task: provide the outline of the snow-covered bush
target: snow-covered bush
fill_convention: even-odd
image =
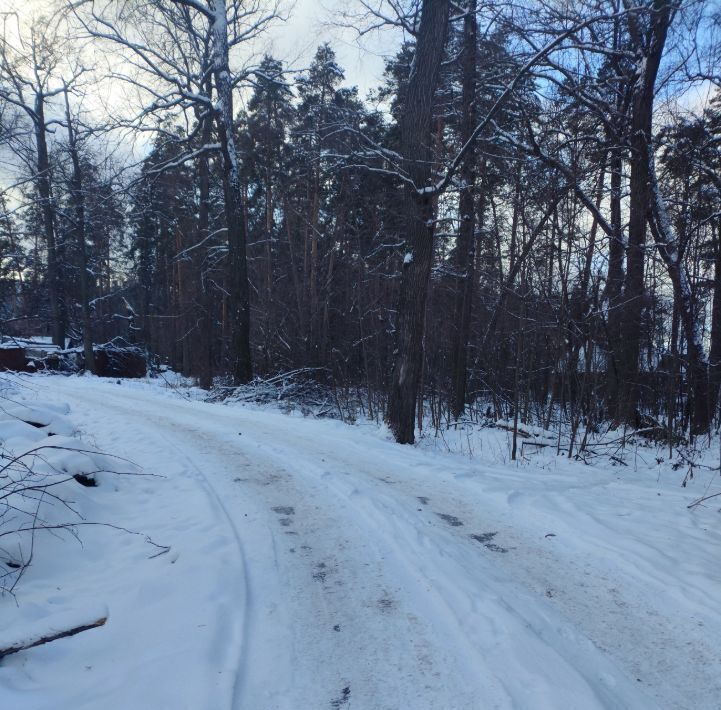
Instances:
[[[84,515],[90,504],[90,490],[102,482],[103,473],[119,473],[123,465],[130,470],[134,467],[118,459],[101,453],[80,440],[67,416],[68,407],[45,404],[28,405],[16,400],[6,386],[0,401],[0,592],[12,592],[30,564],[42,536],[51,534],[77,536],[77,526],[91,524]]]

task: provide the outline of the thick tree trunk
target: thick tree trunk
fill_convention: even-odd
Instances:
[[[629,235],[627,255],[627,265],[623,293],[623,307],[617,352],[618,389],[616,405],[616,420],[620,423],[635,424],[639,395],[639,367],[642,327],[646,235],[648,212],[651,198],[648,186],[643,147],[645,140],[642,129],[637,126],[640,112],[636,112],[632,127],[632,147],[630,185]],[[649,117],[649,127],[652,107],[649,101],[640,109]]]
[[[462,187],[459,202],[459,218],[460,222],[457,251],[459,279],[455,307],[455,320],[456,328],[452,354],[452,386],[451,409],[452,416],[457,420],[464,411],[466,400],[467,364],[475,278],[475,254],[476,246],[474,217],[475,213],[475,151],[472,147],[464,157],[460,172],[460,179]],[[464,145],[470,138],[476,123],[476,55],[477,33],[476,0],[468,0],[464,22],[464,40],[462,62],[462,122],[461,140]],[[479,217],[484,213],[481,207]]]
[[[79,286],[81,306],[81,316],[83,332],[83,348],[86,370],[95,373],[95,360],[94,355],[90,303],[90,293],[86,237],[85,232],[85,204],[83,188],[82,170],[77,145],[76,135],[71,118],[67,89],[64,91],[69,151],[73,167],[71,179],[71,192],[74,209],[74,229],[76,237],[79,260]]]
[[[623,313],[621,322],[617,364],[619,376],[619,384],[615,418],[617,422],[635,426],[640,393],[639,371],[642,331],[642,318],[644,303],[644,280],[646,233],[654,199],[649,172],[652,131],[652,124],[656,79],[665,44],[667,33],[673,14],[671,1],[667,0],[654,0],[650,13],[648,31],[643,38],[633,16],[629,18],[630,32],[639,54],[639,75],[632,98],[630,139],[631,157],[628,246],[626,275],[623,292]]]
[[[200,302],[201,307],[200,330],[200,341],[198,345],[199,359],[199,386],[203,389],[209,390],[213,383],[212,363],[213,357],[213,334],[212,301],[209,281],[205,272],[206,261],[202,260],[199,265],[198,274]],[[197,172],[199,196],[198,221],[198,239],[200,243],[207,239],[209,234],[210,194],[210,174],[209,157],[206,151],[199,156],[197,163]],[[206,146],[211,140],[212,120],[210,113],[198,118],[204,123],[201,132],[201,143]]]
[[[434,201],[431,195],[423,192],[431,180],[431,142],[433,103],[446,37],[449,5],[448,0],[424,0],[413,63],[411,68],[404,111],[401,121],[401,152],[408,176],[414,185],[404,184],[404,211],[408,250],[403,265],[396,328],[396,346],[387,419],[398,443],[414,443],[415,413],[423,359],[422,355],[425,308],[433,253],[434,215]]]
[[[46,124],[44,114],[44,94],[38,93],[35,98],[34,110],[35,114],[35,133],[37,156],[37,168],[36,183],[42,207],[42,214],[47,254],[47,279],[52,325],[51,330],[53,343],[61,348],[65,348],[66,326],[66,317],[61,272],[58,257],[58,246],[56,240],[50,176],[50,170],[46,136]]]
[[[641,78],[638,96],[634,100],[634,110],[639,112],[638,127],[634,116],[634,131],[632,135],[631,220],[642,218],[634,212],[634,167],[637,172],[635,188],[645,201],[644,224],[649,223],[659,252],[665,264],[672,283],[675,303],[686,339],[689,382],[691,401],[691,430],[694,435],[707,432],[711,416],[708,387],[708,374],[699,325],[696,321],[691,287],[683,265],[679,240],[673,228],[657,180],[651,135],[654,85],[668,30],[675,12],[675,6],[668,0],[655,0],[649,32],[649,48]],[[632,421],[638,394],[632,388],[625,401],[624,421]],[[631,337],[631,324],[624,323],[624,337]],[[633,334],[638,344],[640,329]],[[638,360],[635,361],[636,377],[638,373]],[[636,206],[640,213],[640,201]]]
[[[232,84],[229,67],[226,4],[225,0],[213,0],[211,5],[214,18],[212,25],[213,43],[213,72],[217,95],[218,110],[216,115],[223,159],[225,209],[228,233],[229,263],[229,310],[231,338],[231,373],[235,384],[242,384],[252,380],[252,364],[250,346],[250,312],[246,246],[247,239],[243,211],[243,195],[233,128],[233,105]]]

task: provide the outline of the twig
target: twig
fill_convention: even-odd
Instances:
[[[6,656],[60,639],[76,635],[84,631],[103,626],[107,620],[107,615],[84,625],[74,627],[63,631],[40,637],[36,639],[20,643],[4,648],[0,648],[0,660]]]
[[[713,494],[701,497],[687,506],[687,509],[691,509],[712,498],[716,497],[721,496],[721,491]]]

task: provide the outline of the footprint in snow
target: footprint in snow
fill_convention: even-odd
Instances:
[[[463,526],[463,522],[455,516],[449,514],[441,513],[436,513],[436,515],[449,525],[456,527]]]
[[[330,705],[333,710],[337,710],[348,703],[350,699],[351,690],[349,685],[343,688],[340,696],[336,699],[331,701]]]
[[[279,516],[279,522],[282,527],[289,528],[293,523],[293,516],[295,512],[294,507],[290,506],[275,506],[270,509]],[[296,534],[291,531],[285,530],[286,534]]]
[[[329,572],[330,571],[327,566],[324,562],[320,562],[315,565],[314,570],[312,577],[317,581],[324,583]]]
[[[487,533],[475,534],[471,534],[470,537],[481,544],[489,550],[500,553],[507,553],[509,549],[500,546],[492,542],[493,538],[499,533],[496,532],[485,532]]]
[[[393,600],[388,598],[382,598],[378,600],[377,605],[381,612],[385,613],[390,611],[394,608],[395,604]]]

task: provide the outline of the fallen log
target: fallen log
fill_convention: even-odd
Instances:
[[[85,631],[102,626],[108,621],[106,615],[88,623],[70,628],[60,631],[53,631],[45,635],[35,637],[24,641],[18,642],[6,647],[0,647],[0,659],[12,654],[48,643],[60,639],[70,637]]]

